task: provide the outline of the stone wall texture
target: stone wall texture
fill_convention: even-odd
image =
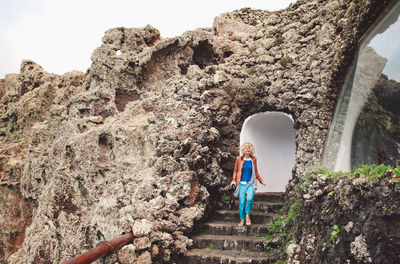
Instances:
[[[310,186],[299,192],[302,205],[297,218],[297,232],[296,236],[298,243],[290,244],[288,252],[288,264],[303,263],[397,263],[400,259],[400,214],[400,183],[396,183],[393,171],[387,171],[382,177],[372,182],[366,178],[359,178],[351,179],[344,177],[333,179],[322,174],[314,173],[310,179]]]
[[[383,0],[300,0],[286,9],[277,12],[249,9],[242,9],[216,17],[212,28],[190,31],[177,38],[163,39],[156,28],[114,28],[106,31],[101,44],[92,54],[92,65],[86,73],[72,72],[60,76],[48,73],[33,61],[22,61],[20,74],[10,74],[0,81],[0,261],[7,263],[59,263],[85,251],[105,239],[111,239],[124,232],[133,231],[136,240],[118,254],[106,259],[106,263],[169,263],[174,254],[183,253],[192,242],[187,236],[194,223],[206,215],[213,198],[229,184],[235,157],[238,153],[239,135],[244,120],[252,114],[268,111],[279,111],[292,115],[296,131],[296,159],[291,180],[287,187],[289,192],[301,180],[306,167],[320,161],[339,91],[359,39],[391,2]]]

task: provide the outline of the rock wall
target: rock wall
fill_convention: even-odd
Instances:
[[[399,248],[400,244],[400,217],[399,213],[400,209],[400,184],[395,182],[393,171],[389,171],[375,182],[370,183],[367,178],[350,179],[343,177],[334,180],[322,174],[314,174],[311,178],[311,184],[309,188],[303,190],[300,195],[303,202],[296,221],[298,230],[297,234],[298,244],[291,244],[288,251],[289,255],[288,263],[292,264],[297,263],[397,263],[400,258]]]
[[[285,10],[277,12],[243,9],[217,17],[212,28],[190,31],[177,38],[162,39],[157,30],[150,26],[139,29],[116,28],[108,30],[102,40],[103,44],[92,53],[92,65],[86,73],[72,72],[61,76],[48,73],[33,61],[23,61],[20,74],[7,76],[0,83],[0,189],[1,217],[0,260],[10,263],[55,263],[71,258],[104,240],[132,230],[136,238],[132,244],[105,262],[134,263],[169,262],[172,254],[183,253],[191,242],[186,236],[195,222],[205,215],[207,207],[213,199],[230,181],[234,158],[238,153],[239,135],[244,120],[255,112],[280,111],[291,115],[295,121],[297,151],[292,182],[287,186],[289,191],[299,182],[307,165],[320,161],[327,132],[339,90],[358,40],[390,1],[311,0],[297,2]]]

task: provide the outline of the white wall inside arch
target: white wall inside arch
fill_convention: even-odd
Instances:
[[[285,187],[290,179],[295,159],[295,131],[293,127],[293,120],[290,115],[279,112],[265,112],[256,114],[247,118],[244,122],[240,136],[240,145],[248,141],[254,144],[256,149],[255,156],[257,157],[259,173],[266,183],[266,187],[258,184],[257,192],[280,192],[285,191]]]

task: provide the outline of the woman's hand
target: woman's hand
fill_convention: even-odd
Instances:
[[[264,186],[266,186],[266,183],[262,180],[259,182]]]
[[[234,181],[232,181],[229,188],[230,191],[235,192],[236,188],[236,182]]]

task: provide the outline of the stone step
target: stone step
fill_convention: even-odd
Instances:
[[[281,208],[285,205],[281,202],[274,202],[258,201],[254,201],[252,206],[252,210],[256,211],[265,212],[278,213]],[[221,202],[219,206],[219,208],[226,210],[238,210],[239,206],[239,202],[237,198],[233,203],[233,206],[229,206],[228,203]]]
[[[284,193],[285,192],[258,192],[260,193],[256,193],[254,197],[254,201],[260,201],[275,202],[279,202],[284,203],[285,198]]]
[[[243,263],[252,264],[265,264],[276,263],[274,257],[269,254],[265,252],[251,252],[232,250],[201,249],[192,249],[187,251],[185,255],[181,258],[181,262],[177,262],[180,264],[245,264]]]
[[[193,247],[196,248],[217,249],[220,250],[228,250],[251,251],[264,252],[267,247],[268,246],[272,247],[274,244],[270,241],[265,238],[261,237],[249,236],[244,237],[242,236],[233,236],[211,235],[201,235],[193,237]]]
[[[278,213],[281,208],[283,207],[284,203],[282,202],[270,202],[258,201],[254,201],[253,203],[252,210],[264,212]],[[239,205],[239,201],[237,201],[237,209]]]
[[[212,222],[208,222],[201,225],[200,230],[200,234],[218,235],[222,235],[245,236],[259,236],[261,237],[267,234],[268,224],[252,224],[251,226],[247,226],[239,227],[237,222],[221,222],[216,221]],[[271,222],[272,224],[272,219]]]
[[[212,219],[216,221],[233,222],[238,222],[239,224],[240,219],[238,210],[216,210],[213,216],[212,215]],[[250,214],[250,217],[253,224],[265,224],[267,225],[271,223],[276,214],[263,212],[259,212],[255,211]]]
[[[219,206],[225,210],[216,210],[211,217],[212,221],[202,224],[197,230],[201,235],[192,237],[193,241],[193,249],[190,250],[177,262],[181,264],[194,263],[220,264],[251,263],[263,264],[275,262],[272,255],[266,252],[266,248],[275,248],[275,244],[265,238],[268,225],[271,224],[279,209],[283,206],[284,200],[283,193],[257,193],[255,196],[251,214],[252,226],[238,227],[239,220],[238,203],[237,198],[224,196],[225,202],[220,202]],[[228,210],[233,207],[236,210]]]
[[[256,193],[254,197],[254,201],[260,201],[273,202],[277,202],[284,203],[285,199],[284,193],[282,192],[258,192],[260,193]],[[227,195],[224,195],[225,199],[229,198],[230,199],[238,199],[238,198],[233,196],[231,193]]]

